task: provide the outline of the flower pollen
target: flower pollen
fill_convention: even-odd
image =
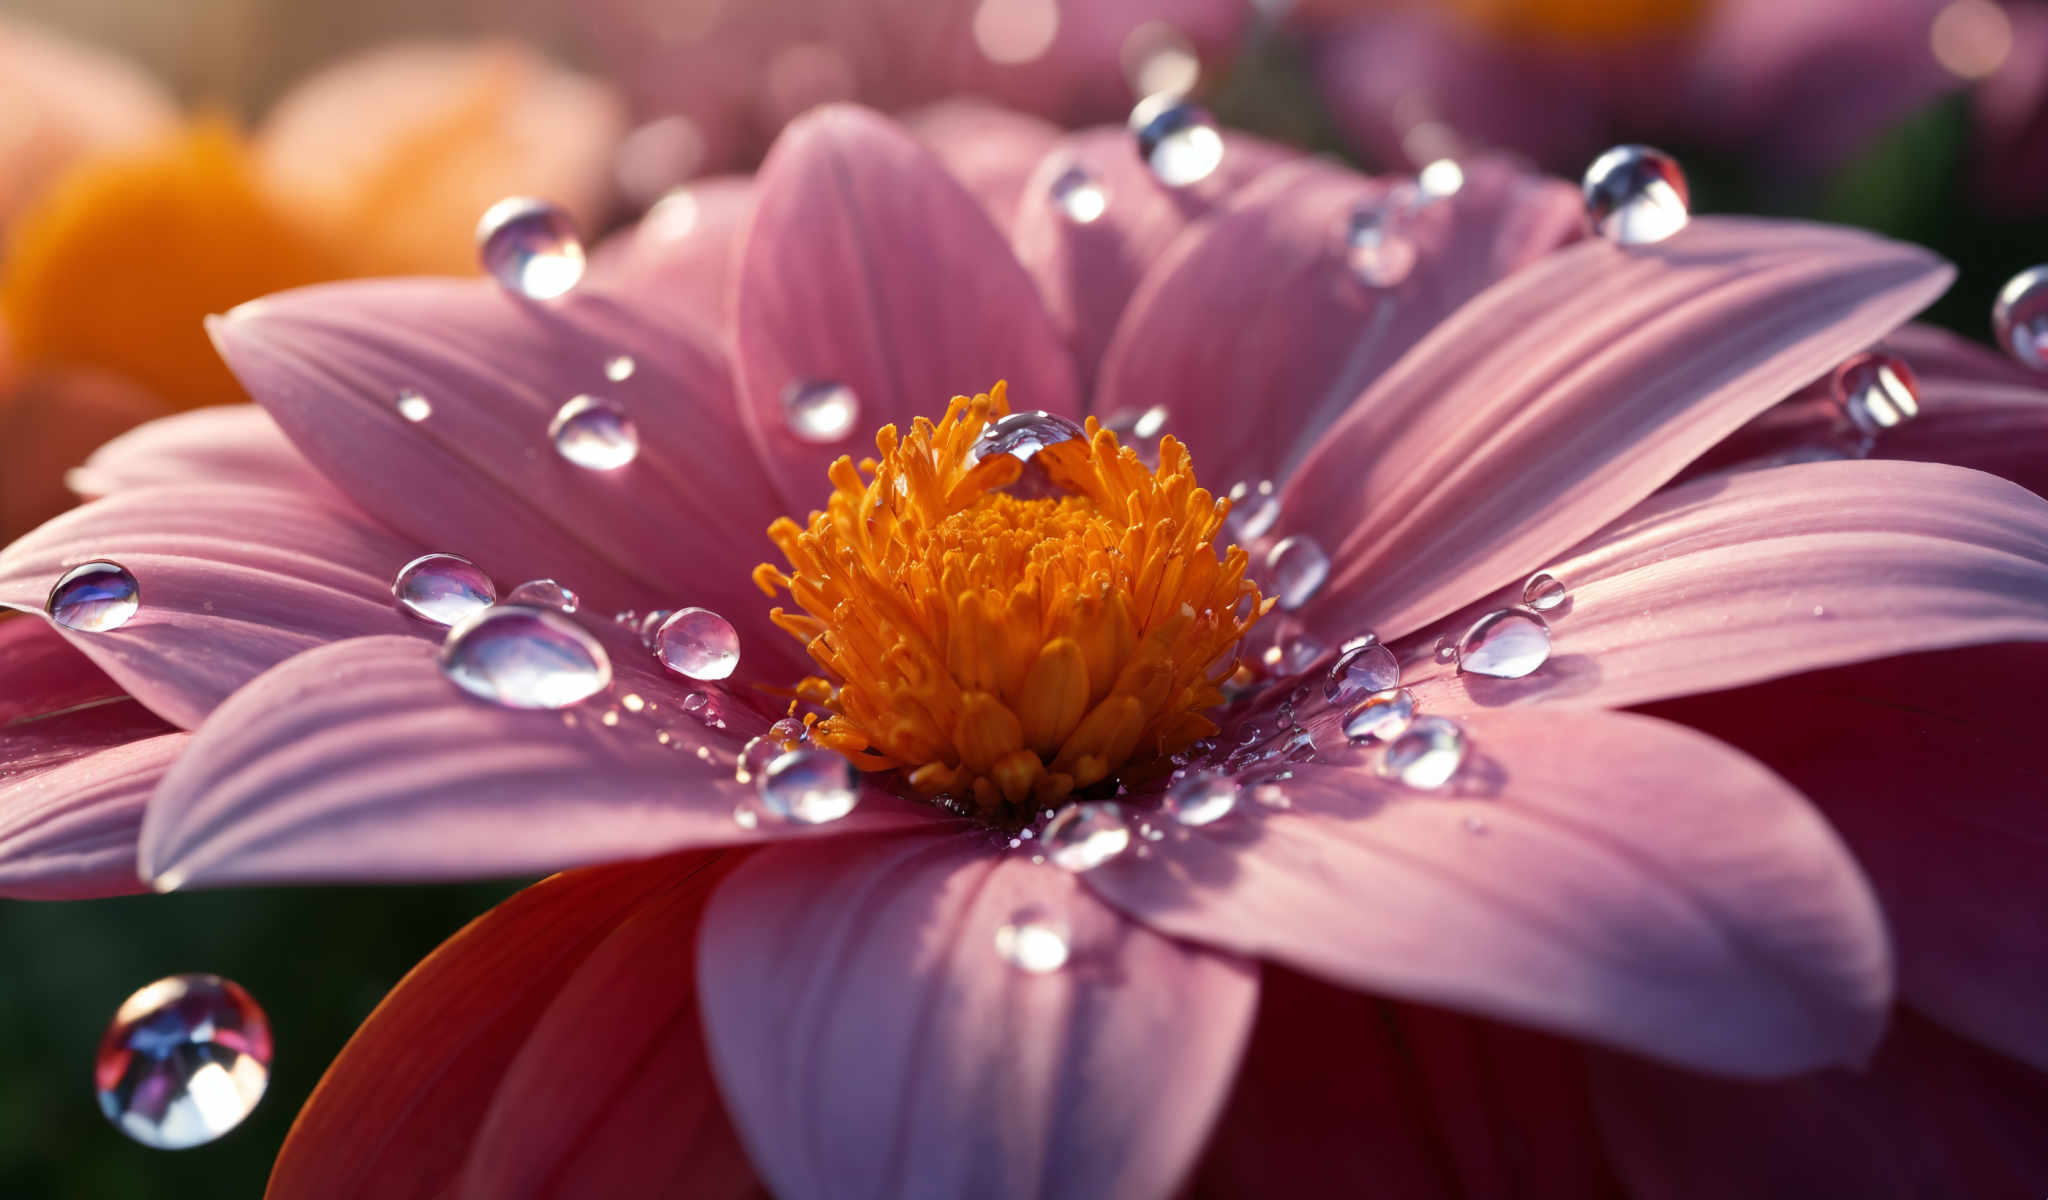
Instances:
[[[1029,496],[1012,491],[1028,464],[1006,452],[975,459],[983,428],[1009,413],[1002,382],[988,394],[954,398],[942,420],[916,419],[906,437],[890,424],[875,436],[880,459],[839,458],[828,471],[835,490],[806,526],[782,517],[768,531],[791,568],[760,565],[753,577],[769,596],[786,591],[800,612],[774,608],[771,619],[802,643],[824,674],[802,682],[798,695],[829,710],[813,736],[867,770],[902,769],[920,795],[947,796],[992,824],[1013,824],[1044,805],[1180,750],[1218,729],[1204,713],[1223,701],[1218,685],[1235,671],[1237,641],[1272,605],[1246,577],[1247,554],[1233,545],[1219,557],[1214,544],[1230,505],[1197,485],[1186,447],[1166,436],[1154,470],[1090,417],[1083,436],[1042,447],[1027,466],[1053,484]]]

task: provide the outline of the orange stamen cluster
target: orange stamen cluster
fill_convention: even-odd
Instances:
[[[1085,437],[1046,446],[1031,462],[1057,485],[1058,495],[1031,499],[1004,492],[1025,466],[1007,453],[973,462],[972,448],[986,425],[1008,413],[1003,383],[989,394],[954,398],[941,422],[918,417],[905,437],[892,424],[877,433],[878,460],[839,459],[828,471],[835,491],[804,527],[785,517],[768,529],[791,568],[760,565],[753,577],[769,596],[786,591],[800,611],[772,610],[774,622],[801,641],[824,673],[799,685],[800,696],[829,710],[813,736],[869,770],[902,769],[920,794],[945,796],[993,821],[1005,821],[1110,778],[1123,768],[1175,753],[1217,730],[1204,713],[1223,699],[1217,685],[1234,671],[1238,640],[1272,605],[1245,576],[1247,554],[1233,545],[1219,557],[1214,544],[1230,505],[1198,486],[1184,445],[1164,437],[1156,470],[1089,418]]]

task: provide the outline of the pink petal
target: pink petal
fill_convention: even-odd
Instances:
[[[976,200],[924,149],[888,122],[861,109],[833,105],[791,123],[759,172],[759,207],[743,255],[732,326],[745,421],[793,511],[808,511],[827,493],[826,466],[841,454],[861,455],[877,426],[941,414],[951,396],[983,391],[1007,379],[1012,407],[1078,414],[1073,371],[1028,278]],[[784,409],[784,390],[808,381],[832,381],[852,388],[861,406],[850,434],[829,446],[805,443],[792,432]]]
[[[0,612],[0,661],[6,664],[7,689],[0,691],[0,728],[7,728],[66,710],[125,696],[120,687],[63,639],[53,626],[27,616]]]
[[[76,505],[77,497],[68,486],[70,470],[102,443],[165,411],[165,405],[154,394],[116,374],[101,369],[64,367],[32,371],[19,380],[8,380],[4,351],[0,351],[0,545]]]
[[[710,730],[681,706],[691,687],[620,644],[610,654],[616,679],[610,692],[566,712],[513,710],[471,698],[440,675],[437,645],[419,637],[350,640],[303,654],[250,683],[220,708],[158,791],[142,838],[142,869],[162,887],[277,881],[431,879],[509,876],[693,847],[881,829],[930,819],[871,786],[854,816],[826,825],[793,828],[763,819],[755,829],[735,821],[735,807],[753,794],[734,780],[733,757],[740,743],[769,723],[727,693],[712,698],[731,728]]]
[[[1473,755],[1450,794],[1409,793],[1363,768],[1297,767],[1286,810],[1243,813],[1232,826],[1155,844],[1152,857],[1115,862],[1086,876],[1090,886],[1132,916],[1172,935],[1271,958],[1345,985],[1569,1034],[1700,1069],[1740,1075],[1776,1075],[1859,1058],[1877,1039],[1890,998],[1891,965],[1880,915],[1865,883],[1837,838],[1797,793],[1749,759],[1692,730],[1630,714],[1543,712],[1476,713],[1463,718]]]
[[[1539,701],[1576,707],[1617,707],[1726,688],[1829,666],[1921,650],[2016,640],[2048,640],[2048,502],[1993,476],[1944,465],[1869,461],[1809,463],[1695,481],[1663,493],[1547,567],[1569,587],[1569,606],[1552,621],[1551,658],[1541,670],[1518,681],[1459,674],[1413,647],[1409,685],[1424,708],[1446,711]],[[1470,608],[1444,625],[1453,635],[1484,610],[1519,601],[1519,584]]]
[[[1168,431],[1185,441],[1217,491],[1240,479],[1282,478],[1371,382],[1445,318],[1490,284],[1580,235],[1584,217],[1576,189],[1530,176],[1499,161],[1473,163],[1458,194],[1421,210],[1399,240],[1417,255],[1412,271],[1395,287],[1380,289],[1363,284],[1348,267],[1342,239],[1349,216],[1361,204],[1384,201],[1393,187],[1322,160],[1281,165],[1245,188],[1232,205],[1177,241],[1151,270],[1132,299],[1104,360],[1098,412],[1165,406]]]
[[[980,833],[949,831],[933,836],[864,840],[824,849],[791,844],[753,857],[722,885],[706,911],[698,961],[712,1062],[736,1123],[770,1189],[782,1197],[1166,1195],[1189,1165],[1220,1106],[1252,1017],[1257,974],[1242,962],[1177,944],[1116,917],[1059,870],[993,851]],[[1059,970],[1036,975],[1005,963],[995,947],[998,928],[1036,910],[1069,925],[1072,956]]]
[[[1049,122],[977,99],[954,97],[904,115],[903,126],[938,157],[950,173],[978,199],[999,231],[1009,229],[1028,179],[1042,158],[1062,136],[1059,128]]]
[[[72,489],[88,499],[133,489],[179,485],[227,484],[271,487],[294,491],[334,494],[326,480],[312,469],[270,417],[255,405],[231,405],[203,408],[151,421],[106,443],[66,476]]]
[[[423,551],[338,500],[245,485],[205,485],[129,490],[61,516],[0,552],[0,602],[40,610],[52,585],[70,566],[97,559],[113,560],[133,573],[141,590],[141,609],[125,626],[102,633],[64,631],[68,639],[146,706],[179,727],[192,728],[229,694],[260,672],[307,648],[339,638],[407,630],[391,602],[391,581],[399,567]]]
[[[624,297],[643,315],[658,320],[674,315],[691,325],[722,328],[730,300],[742,235],[753,217],[755,190],[750,176],[721,176],[695,180],[665,196],[635,225],[607,239],[597,248],[590,265],[591,280],[608,292]]]
[[[1490,288],[1436,327],[1361,397],[1323,440],[1285,490],[1281,534],[1308,533],[1328,552],[1336,568],[1304,615],[1314,627],[1345,636],[1367,626],[1396,637],[1462,602],[1541,566],[1545,558],[1621,514],[1749,417],[1887,331],[1940,292],[1953,272],[1925,252],[1847,230],[1782,222],[1703,218],[1666,243],[1627,251],[1599,240],[1568,248]]]
[[[136,872],[136,845],[146,802],[166,769],[184,748],[189,734],[166,733],[89,752],[41,771],[2,749],[8,769],[0,785],[0,895],[23,899],[77,899],[147,891]],[[17,727],[0,727],[0,747],[6,747]],[[113,701],[112,705],[133,710],[133,703]]]

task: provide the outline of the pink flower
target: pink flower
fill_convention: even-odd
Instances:
[[[1990,1195],[2039,1190],[2047,1055],[2031,695],[2048,655],[2048,504],[2039,498],[2048,412],[2037,380],[1954,340],[1898,326],[1947,286],[1949,269],[1924,252],[1843,229],[1707,218],[1655,248],[1582,241],[1575,189],[1484,162],[1416,217],[1411,268],[1383,287],[1362,284],[1337,232],[1393,185],[1226,136],[1222,170],[1182,192],[1159,187],[1117,131],[1073,134],[1039,162],[1006,229],[911,137],[864,111],[827,107],[792,125],[751,184],[722,184],[689,233],[633,237],[592,287],[545,305],[458,280],[335,284],[262,300],[216,323],[217,344],[264,408],[210,410],[152,424],[101,450],[78,475],[101,498],[0,552],[0,600],[33,610],[66,566],[111,558],[141,583],[141,612],[97,635],[11,621],[0,735],[26,767],[0,785],[0,877],[14,895],[78,895],[130,885],[462,878],[566,869],[480,919],[409,976],[340,1057],[282,1150],[272,1195],[865,1195],[1355,1194],[1769,1195],[1802,1180],[1855,1195],[1899,1184]],[[732,759],[781,709],[761,692],[811,672],[748,578],[776,516],[819,508],[829,462],[861,446],[793,438],[783,408],[791,381],[832,380],[859,396],[862,428],[910,420],[1000,378],[1018,405],[1076,417],[1159,405],[1209,485],[1282,479],[1278,535],[1312,538],[1332,566],[1259,628],[1331,646],[1373,628],[1396,653],[1421,713],[1454,719],[1471,746],[1446,789],[1402,787],[1338,732],[1339,711],[1286,679],[1233,710],[1207,756],[1248,785],[1224,820],[1181,827],[1153,811],[1156,775],[1124,798],[1163,835],[1072,873],[875,775],[845,818],[808,825],[759,816]],[[595,613],[701,604],[739,628],[740,672],[701,705],[624,630],[594,618],[614,675],[601,696],[563,712],[504,709],[452,687],[432,639],[389,603],[396,568],[428,550],[464,553],[503,581],[558,577]],[[1878,437],[1871,458],[1769,466],[1839,432],[1813,405],[1774,406],[1885,338],[1920,375],[1921,421]],[[1431,653],[1543,569],[1567,583],[1547,663],[1521,680],[1460,674]],[[564,462],[544,436],[564,398],[597,390],[638,423],[638,458],[602,474]],[[700,296],[642,257],[684,254],[731,279],[729,303]],[[1309,762],[1245,752],[1300,725],[1316,743]],[[1017,954],[1020,925],[1052,933],[1065,961]],[[1101,211],[1058,204],[1078,172],[1103,193]],[[1740,463],[1672,482],[1734,436]],[[393,403],[408,388],[433,405],[415,422]]]

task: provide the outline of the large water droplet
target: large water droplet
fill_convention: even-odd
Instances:
[[[1538,572],[1530,577],[1525,583],[1522,594],[1523,606],[1538,612],[1549,612],[1561,605],[1567,596],[1567,587],[1562,580],[1547,572]]]
[[[94,561],[78,565],[65,572],[52,587],[46,601],[46,612],[56,623],[70,629],[88,632],[107,632],[124,626],[139,610],[140,590],[137,580],[126,568],[109,561]]]
[[[627,465],[638,456],[639,442],[636,424],[612,403],[587,395],[579,395],[566,402],[557,412],[549,425],[548,436],[560,455],[575,466],[598,471],[611,471]]]
[[[117,1010],[100,1043],[95,1064],[95,1089],[102,1112],[131,1139],[156,1149],[184,1149],[211,1142],[235,1128],[255,1109],[267,1085],[273,1049],[267,1018],[247,992],[232,981],[206,974],[184,974],[161,979],[133,993]]]
[[[578,703],[608,686],[612,676],[610,661],[601,644],[572,619],[554,610],[519,606],[495,606],[473,614],[450,630],[439,659],[443,674],[470,695],[507,707],[525,709],[559,709]]]
[[[1413,209],[1419,198],[1412,188],[1397,187],[1382,197],[1361,202],[1350,212],[1341,229],[1341,252],[1354,278],[1370,288],[1396,287],[1411,274],[1418,254],[1411,230]]]
[[[1232,486],[1228,494],[1232,507],[1229,518],[1236,537],[1245,542],[1256,541],[1272,529],[1282,509],[1275,484],[1270,480],[1242,481]]]
[[[1999,344],[2017,361],[2035,370],[2048,371],[2048,264],[2031,267],[2016,274],[2001,289],[1993,306],[1992,323]]]
[[[1059,811],[1044,828],[1042,840],[1046,853],[1054,865],[1069,871],[1082,872],[1101,866],[1123,853],[1131,843],[1131,833],[1121,806],[1112,800],[1069,803]]]
[[[1526,609],[1510,608],[1488,613],[1476,620],[1459,640],[1457,661],[1459,672],[1505,679],[1522,678],[1539,669],[1549,657],[1551,645],[1549,628],[1541,616]]]
[[[1317,594],[1329,575],[1330,563],[1327,555],[1314,539],[1303,533],[1284,538],[1268,551],[1266,565],[1272,581],[1274,593],[1280,608],[1291,611],[1303,607]]]
[[[1159,181],[1169,187],[1187,187],[1209,177],[1220,164],[1224,151],[1222,138],[1211,115],[1204,109],[1173,93],[1159,93],[1142,98],[1133,109],[1127,125],[1135,137],[1139,154]]]
[[[1109,198],[1107,189],[1096,177],[1078,164],[1067,166],[1052,182],[1049,194],[1050,201],[1058,211],[1068,219],[1078,224],[1091,224],[1105,213]]]
[[[1324,695],[1332,705],[1349,705],[1368,696],[1397,686],[1400,680],[1399,661],[1390,649],[1374,641],[1347,650],[1333,663],[1324,683]]]
[[[1241,792],[1241,785],[1234,779],[1226,775],[1204,774],[1188,776],[1175,782],[1166,792],[1163,803],[1166,812],[1182,825],[1192,827],[1207,826],[1227,816],[1236,808]]]
[[[1858,431],[1869,438],[1909,422],[1919,414],[1920,404],[1916,378],[1905,362],[1895,356],[1878,353],[1863,353],[1848,359],[1837,368],[1832,380],[1834,397]]]
[[[1413,695],[1406,688],[1393,688],[1364,697],[1344,714],[1341,727],[1347,739],[1356,744],[1390,740],[1405,730],[1413,719],[1416,705]]]
[[[787,424],[793,434],[801,440],[814,444],[830,444],[844,440],[852,433],[859,415],[860,407],[858,396],[850,387],[832,380],[804,380],[792,383],[785,388],[782,399]]]
[[[839,820],[852,812],[859,801],[858,774],[850,761],[835,751],[819,748],[802,748],[778,755],[761,773],[758,788],[760,807],[772,818],[793,824],[814,825]]]
[[[423,422],[431,416],[433,411],[431,403],[425,395],[415,389],[407,388],[399,391],[394,398],[394,408],[405,420],[415,423]]]
[[[575,613],[580,606],[580,599],[577,594],[553,579],[540,579],[525,582],[514,588],[504,599],[505,603],[550,608],[566,613]]]
[[[495,603],[497,598],[495,587],[489,576],[468,559],[453,554],[433,553],[419,557],[404,565],[395,576],[392,588],[394,599],[403,613],[438,625],[451,626]]]
[[[994,940],[997,953],[1006,963],[1031,974],[1048,974],[1057,971],[1066,964],[1070,955],[1070,933],[1067,923],[1040,906],[1030,905],[1019,909],[996,931]]]
[[[976,462],[998,454],[1006,454],[1027,463],[1047,446],[1084,438],[1086,433],[1080,425],[1068,418],[1040,410],[1027,410],[1009,414],[986,426],[973,444],[969,458]]]
[[[531,299],[552,299],[569,291],[580,281],[585,269],[585,252],[571,219],[564,210],[546,201],[527,197],[511,197],[493,204],[481,217],[476,232],[481,267],[505,289]]]
[[[1641,145],[1620,145],[1605,152],[1588,167],[1581,185],[1589,219],[1598,235],[1621,245],[1638,245],[1659,242],[1679,232],[1689,222],[1689,188],[1677,161],[1660,150]]]
[[[730,676],[736,668],[740,655],[739,637],[731,623],[715,612],[699,607],[687,607],[670,614],[656,630],[654,652],[663,665],[683,676],[703,681],[721,680]]]
[[[1458,725],[1445,717],[1426,716],[1416,719],[1388,745],[1377,767],[1379,774],[1413,788],[1436,789],[1448,782],[1462,764],[1466,748],[1465,734]]]

